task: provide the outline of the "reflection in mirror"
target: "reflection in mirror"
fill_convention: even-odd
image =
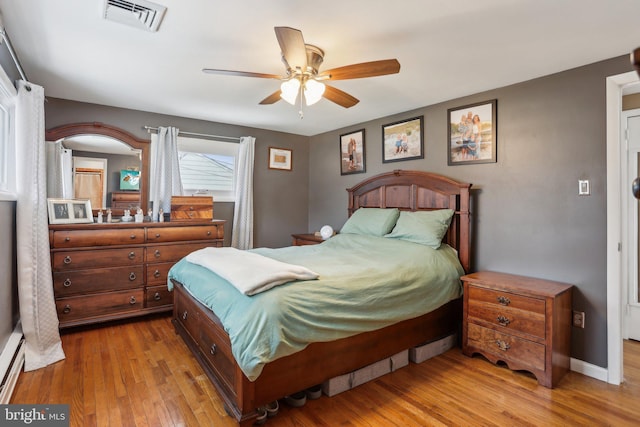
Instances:
[[[52,179],[53,174],[49,174],[48,184],[52,180],[61,181],[61,186],[48,185],[48,196],[84,199],[89,199],[95,215],[99,209],[111,208],[114,215],[122,215],[124,209],[133,210],[140,206],[144,211],[148,206],[148,177],[149,141],[140,140],[117,128],[99,123],[80,123],[57,127],[46,132],[48,154],[47,167],[59,175],[68,175],[65,180],[62,176]]]

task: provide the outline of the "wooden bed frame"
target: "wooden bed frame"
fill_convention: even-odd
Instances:
[[[179,282],[174,282],[174,309],[173,324],[218,390],[228,413],[244,426],[252,425],[258,415],[256,408],[278,399],[321,383],[336,376],[348,373],[405,350],[457,332],[461,321],[462,299],[458,298],[430,313],[377,330],[330,342],[312,343],[304,350],[268,363],[256,381],[250,382],[242,372],[233,358],[229,339],[216,314],[192,298]],[[452,208],[455,214],[445,239],[448,244],[456,248],[465,271],[469,272],[469,191],[471,184],[455,181],[440,175],[425,172],[397,170],[372,177],[347,190],[349,195],[348,215],[363,207],[397,208],[410,211]]]

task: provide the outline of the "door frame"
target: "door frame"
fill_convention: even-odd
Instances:
[[[624,248],[621,247],[622,237],[622,220],[621,145],[623,140],[621,133],[622,101],[622,93],[624,86],[638,81],[638,75],[635,71],[606,77],[606,158],[607,180],[607,349],[607,383],[618,385],[622,382],[623,374],[622,300],[622,257]]]

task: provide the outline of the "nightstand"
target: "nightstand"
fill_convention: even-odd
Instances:
[[[309,245],[313,245],[321,243],[324,241],[321,236],[317,236],[311,232],[307,234],[292,234],[293,241],[291,245],[298,246]]]
[[[493,272],[479,272],[463,276],[464,296],[462,343],[463,355],[472,356],[476,353],[481,354],[493,363],[504,361],[511,370],[523,370],[531,372],[542,386],[553,388],[570,368],[570,350],[572,307],[572,285],[546,280]]]

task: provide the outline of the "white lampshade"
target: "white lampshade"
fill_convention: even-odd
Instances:
[[[324,84],[313,79],[310,79],[305,82],[304,90],[304,94],[306,102],[306,105],[310,106],[314,104],[320,100],[325,90],[325,86]]]
[[[281,84],[281,92],[280,96],[287,102],[293,105],[295,105],[296,100],[300,86],[300,82],[297,78],[293,78],[286,81]]]

